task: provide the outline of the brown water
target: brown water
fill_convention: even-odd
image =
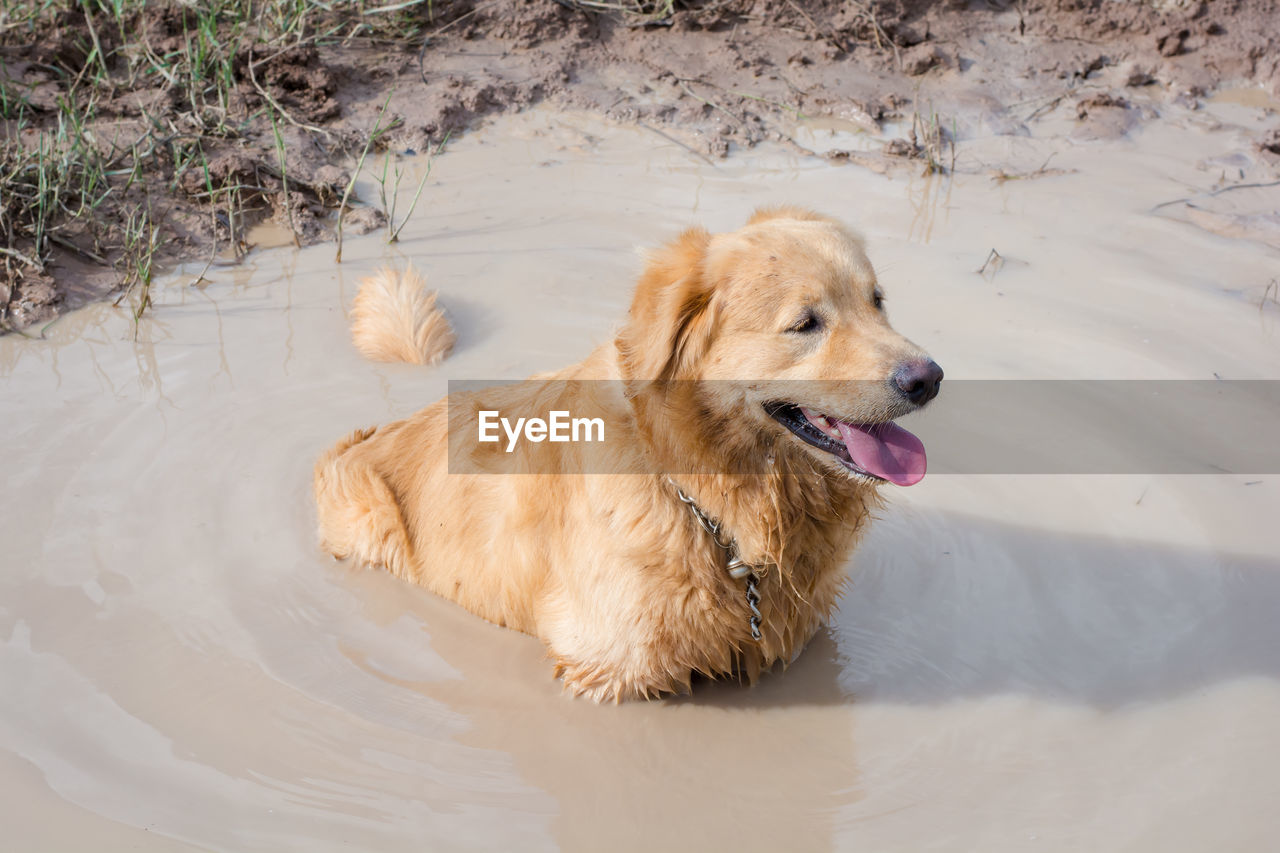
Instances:
[[[751,689],[708,684],[686,699],[603,708],[562,697],[536,640],[491,626],[420,590],[328,560],[315,548],[309,482],[313,457],[348,429],[405,415],[444,393],[446,378],[516,378],[580,358],[622,318],[639,261],[634,252],[693,222],[733,229],[755,204],[798,201],[846,218],[867,234],[896,327],[931,349],[954,378],[1280,378],[1280,306],[1261,301],[1280,255],[1265,239],[1219,236],[1167,201],[1213,190],[1228,166],[1245,178],[1257,168],[1237,127],[1275,118],[1240,104],[1217,104],[1204,113],[1173,112],[1127,139],[1084,143],[1049,125],[1028,136],[984,136],[978,119],[959,166],[1034,171],[1051,152],[1060,175],[999,183],[978,172],[954,180],[891,178],[766,150],[710,165],[655,134],[547,112],[506,119],[454,144],[396,248],[372,236],[349,242],[337,267],[332,246],[264,251],[194,287],[193,270],[169,278],[137,330],[121,310],[95,305],[56,322],[45,341],[0,338],[0,412],[7,436],[0,555],[0,774],[7,850],[857,849],[862,850],[1261,850],[1274,843],[1280,786],[1280,487],[1277,477],[932,477],[894,499],[861,551],[841,612],[794,666]],[[348,343],[344,310],[362,273],[411,257],[440,290],[460,336],[457,354],[438,370],[364,363]],[[1212,197],[1223,217],[1264,215],[1276,195]],[[1007,260],[993,276],[975,274],[993,247]]]

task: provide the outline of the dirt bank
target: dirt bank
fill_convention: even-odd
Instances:
[[[0,12],[0,191],[0,329],[24,328],[92,298],[127,298],[137,314],[146,310],[152,272],[166,263],[197,257],[233,264],[253,246],[252,226],[272,218],[303,244],[331,239],[352,166],[368,145],[372,155],[432,151],[485,116],[545,101],[643,125],[709,158],[769,140],[794,146],[797,124],[826,117],[893,138],[876,150],[824,152],[881,171],[916,160],[945,171],[970,132],[1016,134],[1025,123],[1063,109],[1094,134],[1125,133],[1145,115],[1137,100],[1192,102],[1226,83],[1258,85],[1262,96],[1280,96],[1280,24],[1269,0],[1152,3],[1063,0],[1039,2],[744,0],[625,5],[634,11],[603,10],[575,0],[439,1],[374,14],[356,2],[315,6],[271,3],[122,3],[114,14],[81,6],[22,14],[17,4]],[[349,233],[379,227],[386,219],[379,199],[354,199],[344,220]],[[1259,133],[1259,156],[1280,161],[1280,141]]]

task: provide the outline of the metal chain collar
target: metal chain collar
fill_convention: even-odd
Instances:
[[[762,637],[760,629],[762,615],[759,609],[760,597],[758,590],[759,577],[751,565],[744,562],[738,553],[736,542],[730,538],[727,542],[721,532],[720,523],[709,516],[673,481],[669,480],[675,488],[681,501],[686,504],[705,531],[709,533],[716,544],[726,552],[728,574],[735,579],[746,578],[746,600],[751,613],[749,621],[750,632],[753,640],[759,642]]]

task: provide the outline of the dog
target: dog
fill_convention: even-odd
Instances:
[[[567,692],[600,701],[648,698],[689,691],[694,676],[752,681],[779,661],[789,664],[828,618],[846,580],[845,564],[872,516],[884,484],[913,485],[925,475],[927,457],[919,439],[892,422],[936,397],[944,372],[925,352],[889,326],[881,287],[859,237],[835,220],[801,208],[780,207],[757,211],[739,231],[714,235],[694,227],[649,256],[623,327],[584,361],[532,383],[450,396],[401,421],[351,433],[317,461],[314,482],[322,547],[425,587],[492,622],[540,637]],[[507,460],[523,474],[456,471],[460,436],[480,405],[541,407],[540,393],[562,408],[599,412],[611,431],[606,474],[588,464],[602,453],[582,443],[474,446],[471,457]]]

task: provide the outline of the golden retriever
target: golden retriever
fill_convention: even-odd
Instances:
[[[695,227],[649,257],[625,324],[613,340],[573,366],[537,382],[449,397],[388,426],[355,431],[317,461],[314,484],[323,548],[413,581],[489,620],[542,638],[567,690],[601,701],[686,692],[694,675],[754,680],[760,671],[794,658],[828,617],[845,581],[844,566],[886,481],[909,486],[925,475],[925,448],[893,421],[935,397],[943,372],[922,350],[889,327],[881,288],[859,238],[832,219],[796,207],[759,210],[740,231],[714,235]],[[482,473],[484,456],[507,453],[502,442],[469,450],[482,467],[452,472],[479,405],[546,408],[539,394],[565,410],[603,413],[611,431],[606,469],[590,467],[603,453],[593,444],[523,442],[503,458],[524,474]]]

